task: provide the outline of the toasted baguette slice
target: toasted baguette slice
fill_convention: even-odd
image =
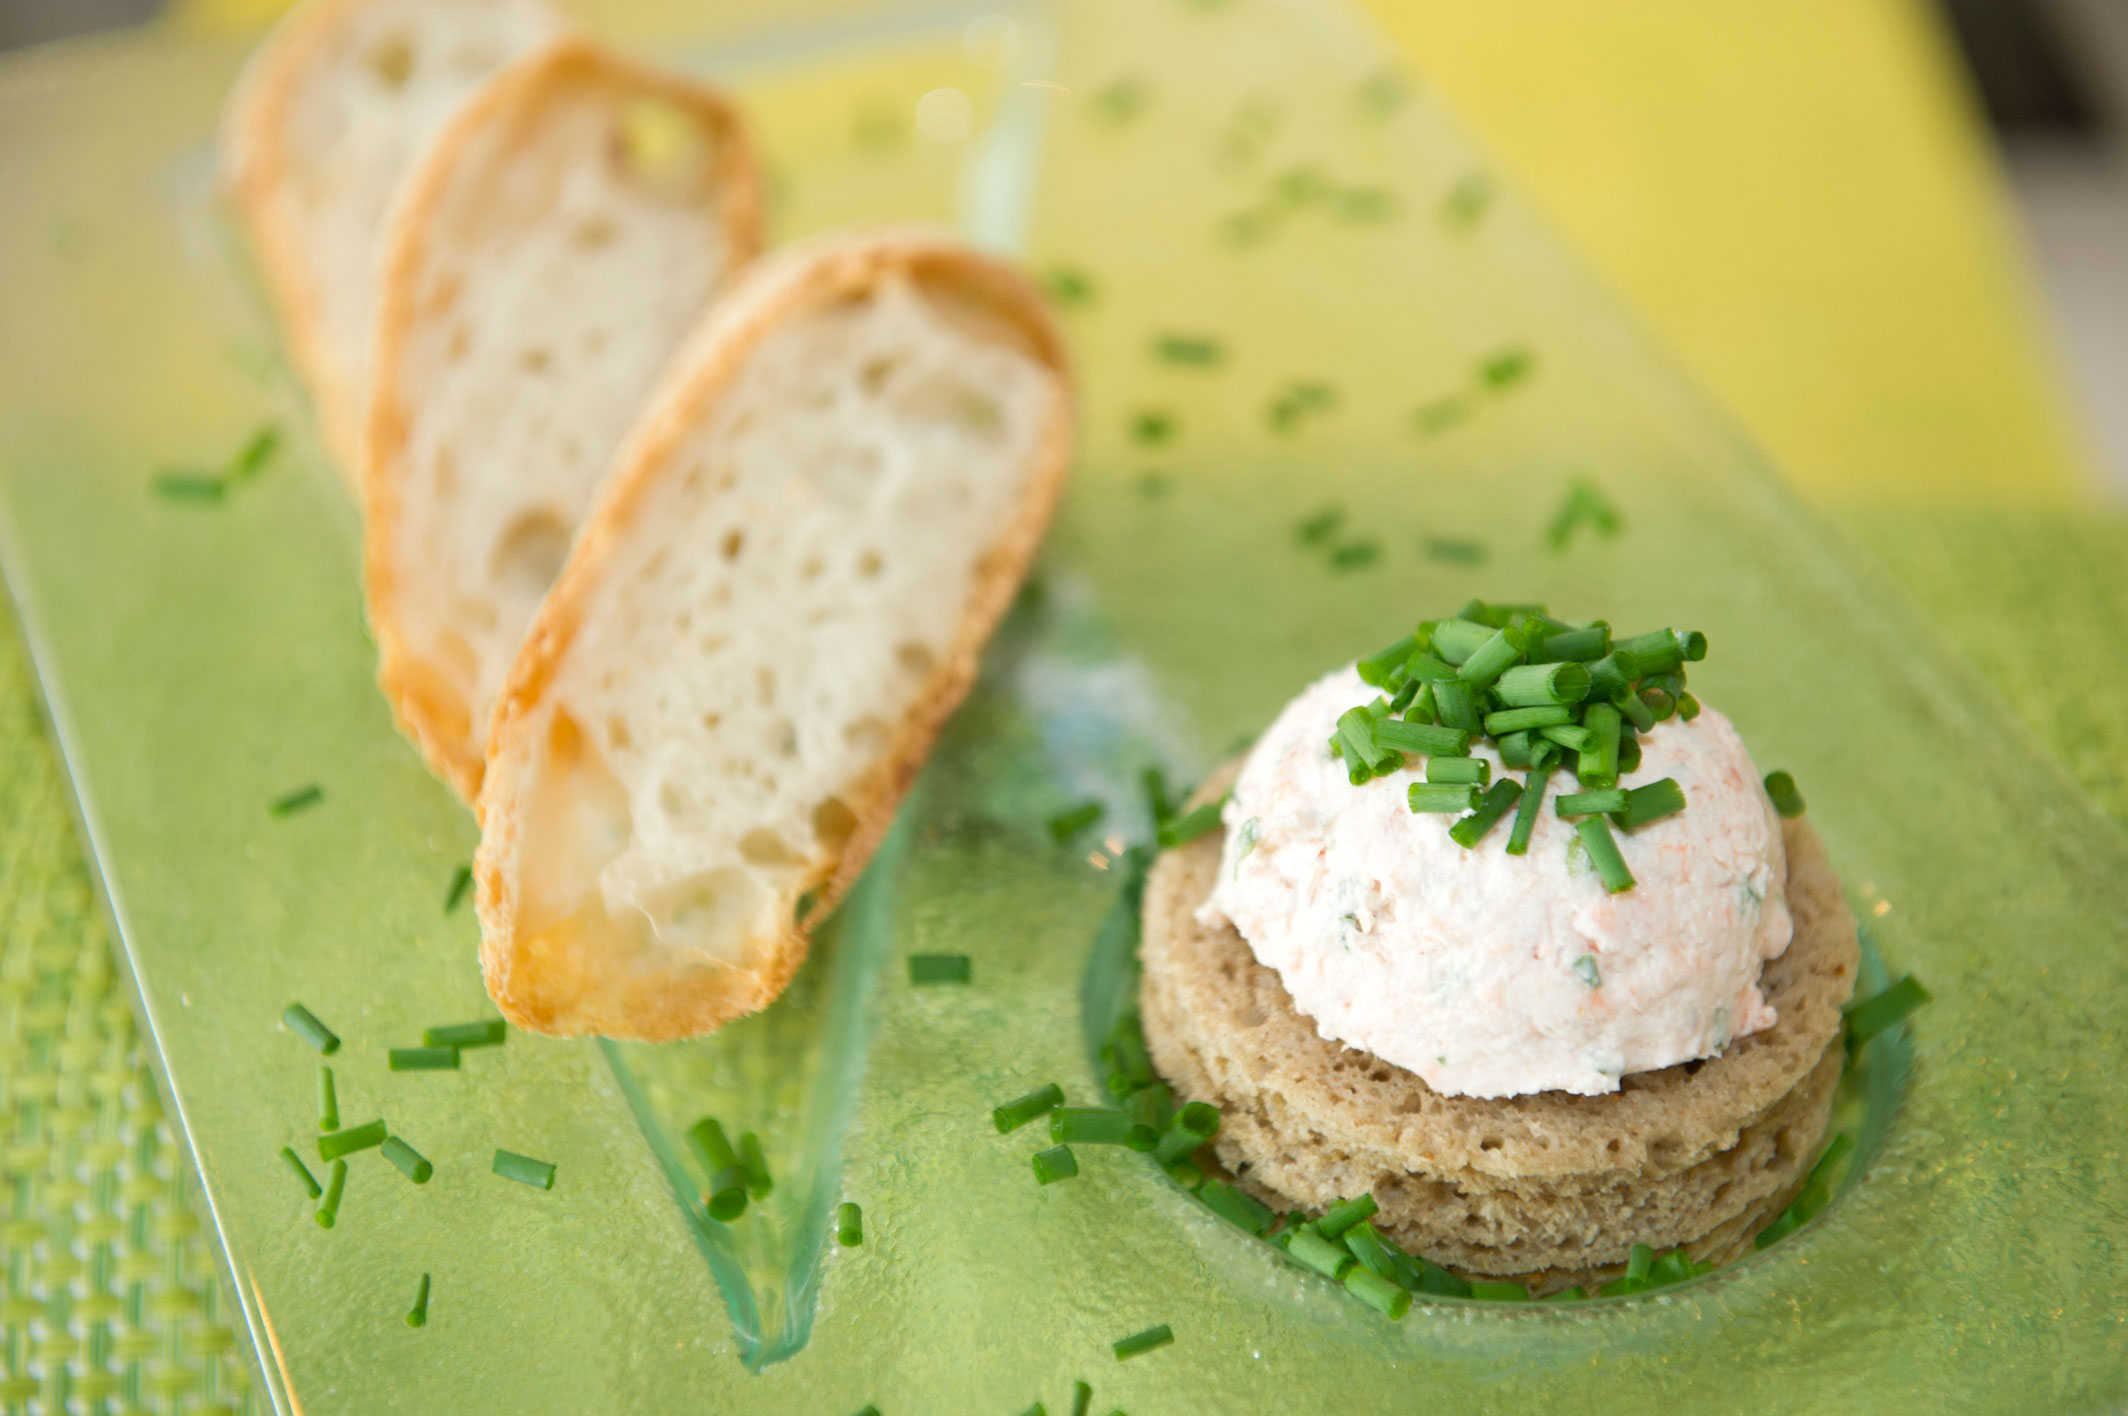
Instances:
[[[895,230],[828,239],[757,265],[717,306],[632,434],[513,668],[491,729],[476,873],[486,985],[510,1021],[539,1032],[660,1040],[700,1034],[773,1001],[802,961],[808,930],[848,888],[878,844],[941,725],[971,685],[980,648],[1013,596],[1057,499],[1070,453],[1070,398],[1060,341],[1036,293],[1009,270],[945,236]]]
[[[252,59],[225,112],[220,154],[225,187],[248,232],[292,353],[313,395],[328,446],[350,478],[355,475],[361,384],[367,370],[376,257],[389,207],[416,154],[453,108],[496,68],[559,33],[564,22],[546,0],[310,0],[281,23]]]
[[[577,39],[563,39],[499,74],[450,118],[408,179],[385,242],[362,459],[367,610],[380,655],[380,681],[402,727],[468,802],[477,796],[491,709],[535,611],[561,565],[596,487],[670,357],[718,289],[758,249],[758,178],[736,114],[715,92]]]

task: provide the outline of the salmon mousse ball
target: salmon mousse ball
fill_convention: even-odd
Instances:
[[[1411,811],[1405,788],[1426,778],[1423,756],[1375,781],[1354,786],[1342,759],[1326,750],[1342,713],[1374,692],[1350,666],[1322,678],[1289,704],[1249,753],[1221,815],[1226,834],[1218,877],[1199,922],[1229,922],[1323,1036],[1412,1071],[1440,1094],[1493,1098],[1556,1090],[1587,1095],[1616,1092],[1623,1076],[1708,1057],[1777,1020],[1758,988],[1762,966],[1791,942],[1782,825],[1732,724],[1712,709],[1662,722],[1640,738],[1641,761],[1617,783],[1624,789],[1673,777],[1690,807],[1615,837],[1635,887],[1608,892],[1573,827],[1545,800],[1524,855],[1507,854],[1498,830],[1468,850],[1450,837],[1443,815]],[[1492,743],[1472,745],[1498,780],[1504,765]],[[1553,774],[1556,789],[1576,790],[1569,776]]]

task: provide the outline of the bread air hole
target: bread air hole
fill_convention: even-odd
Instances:
[[[879,553],[868,549],[861,554],[857,563],[857,569],[860,577],[867,580],[877,579],[883,568],[883,563]]]
[[[896,657],[901,666],[914,677],[929,677],[935,665],[935,657],[927,647],[914,641],[905,641],[896,647]]]
[[[883,749],[889,740],[890,732],[888,724],[877,717],[865,716],[855,720],[845,727],[843,736],[848,744],[863,753],[870,754]]]
[[[519,358],[520,367],[526,372],[536,374],[547,372],[552,363],[552,356],[550,350],[535,347],[521,351]]]
[[[840,852],[853,834],[859,822],[856,815],[847,804],[838,797],[828,796],[815,807],[812,814],[813,829],[820,843],[832,851]]]
[[[713,871],[681,881],[653,901],[645,912],[658,939],[664,944],[720,955],[735,962],[748,936],[760,931],[769,897],[765,889],[749,872],[737,866]]]
[[[531,599],[542,597],[558,575],[569,550],[571,535],[567,522],[551,509],[541,508],[522,513],[508,525],[491,555],[490,579]]]
[[[367,53],[365,61],[372,75],[383,88],[395,92],[403,88],[411,76],[414,65],[414,50],[410,41],[403,35],[391,35]]]
[[[571,233],[571,239],[580,251],[597,251],[611,244],[617,235],[617,230],[611,221],[603,217],[594,216],[579,223]]]
[[[799,860],[777,833],[766,828],[755,828],[740,839],[739,848],[742,858],[752,864],[765,867],[778,867],[796,864]]]

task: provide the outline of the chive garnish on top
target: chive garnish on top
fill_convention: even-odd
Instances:
[[[1112,1346],[1119,1361],[1128,1360],[1171,1344],[1175,1338],[1169,1324],[1162,1323],[1117,1341]]]

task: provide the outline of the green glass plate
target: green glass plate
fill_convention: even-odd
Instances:
[[[0,73],[0,544],[141,1009],[275,1405],[286,1411],[1020,1411],[1091,1381],[1099,1412],[1517,1410],[1590,1398],[1723,1410],[2108,1409],[2128,1397],[2121,1054],[2128,844],[2020,739],[2010,720],[1634,329],[1380,43],[1336,5],[1289,0],[1077,0],[1046,10],[896,9],[763,38],[664,36],[671,50],[731,78],[757,117],[784,235],[864,215],[951,218],[1058,275],[1083,380],[1083,456],[1045,560],[880,856],[783,1003],[708,1040],[659,1049],[512,1037],[451,1073],[389,1074],[383,1053],[434,1023],[484,1015],[468,914],[443,909],[472,825],[390,730],[359,621],[352,510],[322,455],[208,185],[208,134],[240,48],[127,41],[32,57]],[[1892,973],[1916,970],[1937,996],[1873,1074],[1866,1166],[1813,1225],[1722,1273],[1640,1300],[1531,1308],[1444,1302],[1392,1324],[1219,1223],[1134,1156],[1083,1153],[1079,1179],[1037,1188],[1024,1135],[996,1136],[988,1107],[1050,1079],[1092,1097],[1087,1001],[1121,973],[1088,968],[1117,895],[1117,849],[1146,833],[1136,778],[1151,763],[1182,781],[1225,755],[1315,673],[1474,593],[1707,631],[1716,649],[1693,678],[1772,765],[1795,771]],[[337,1228],[324,1231],[274,1152],[314,1137],[313,1055],[276,1021],[300,997],[335,1027],[342,1118],[384,1116],[437,1164],[426,1187],[358,1155]],[[728,1226],[706,1216],[680,1131],[703,1113],[762,1136],[779,1183]],[[265,420],[287,432],[267,470],[214,503],[157,496],[159,470],[225,459]],[[1547,545],[1552,512],[1584,476],[1622,508],[1624,532]],[[971,985],[912,987],[905,955],[967,953]],[[488,1172],[497,1146],[558,1164],[552,1192]],[[1046,819],[1090,795],[1108,816],[1072,848],[1052,842]],[[1109,1344],[1163,1321],[1175,1345],[1120,1365]],[[866,1243],[834,1246],[828,1216],[843,1197],[864,1204]],[[426,1328],[401,1320],[422,1271],[435,1279]],[[323,799],[278,818],[269,803],[315,782]],[[1295,528],[1333,510],[1334,529],[1310,543]]]

